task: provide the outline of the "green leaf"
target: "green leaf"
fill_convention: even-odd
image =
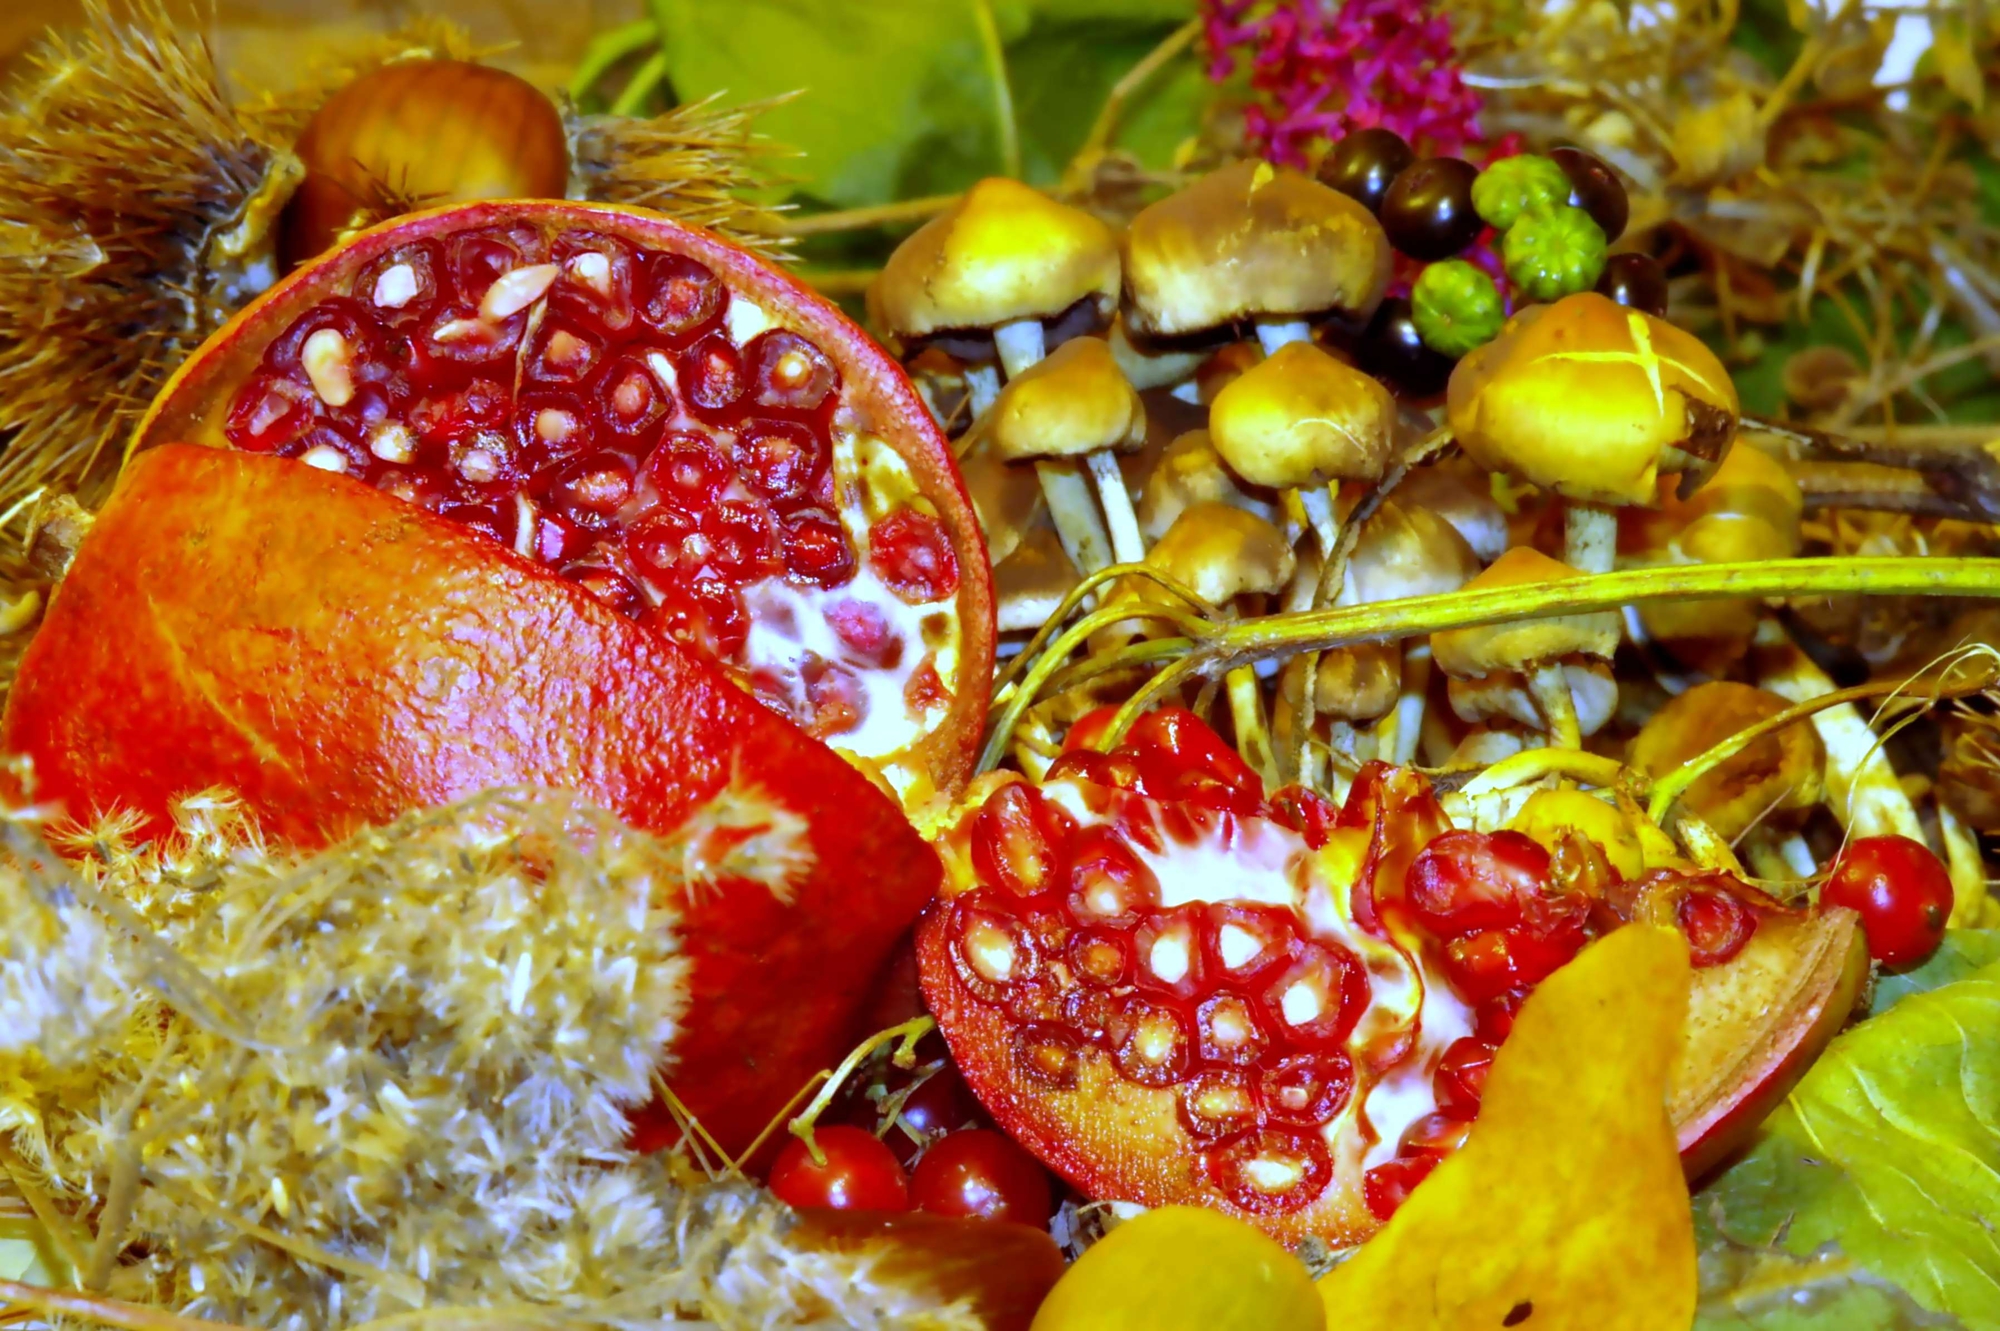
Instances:
[[[1701,1274],[1704,1297],[1698,1308],[1694,1331],[1900,1331],[1904,1328],[1960,1327],[1960,1322],[1925,1312],[1899,1292],[1872,1279],[1845,1258],[1830,1254],[1803,1260],[1784,1254],[1731,1248],[1703,1253]]]
[[[1911,994],[1927,992],[1969,977],[1980,970],[2000,962],[2000,929],[1954,929],[1948,932],[1939,952],[1917,969],[1898,975],[1883,974],[1877,981],[1871,1005],[1871,1014],[1879,1014]]]
[[[1978,1327],[2000,1324],[2000,1064],[2000,965],[1991,965],[1936,989],[1906,992],[1891,1008],[1839,1036],[1771,1121],[1756,1148],[1704,1193],[1697,1206],[1706,1240],[1752,1249],[1773,1248],[1801,1259],[1836,1251],[1875,1280],[1899,1290],[1924,1309]]]
[[[1007,51],[1023,145],[1024,173],[1031,184],[1054,184],[1083,143],[1113,86],[1175,30],[1179,23],[1082,22],[1043,19]],[[1180,143],[1195,134],[1212,89],[1191,51],[1154,75],[1121,110],[1112,142],[1155,169],[1167,166]]]

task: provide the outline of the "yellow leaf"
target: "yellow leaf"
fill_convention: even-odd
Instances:
[[[1688,1331],[1696,1305],[1696,1260],[1689,1198],[1666,1105],[1671,1071],[1676,1064],[1691,982],[1685,942],[1675,930],[1632,924],[1595,943],[1541,986],[1524,1006],[1488,1077],[1480,1119],[1464,1149],[1443,1163],[1357,1255],[1318,1282],[1330,1325],[1344,1331],[1521,1327],[1528,1331]]]
[[[1984,75],[1968,29],[1964,24],[1950,25],[1940,24],[1935,26],[1931,55],[1940,78],[1950,90],[1975,109],[1983,109],[1985,94]]]
[[[1325,1320],[1310,1277],[1302,1264],[1274,1240],[1240,1220],[1203,1208],[1176,1206],[1155,1209],[1118,1225],[1086,1252],[1058,1283],[1038,1311],[1030,1331],[1325,1331]]]

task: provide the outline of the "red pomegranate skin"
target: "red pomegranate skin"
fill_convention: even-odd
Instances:
[[[472,532],[352,480],[283,459],[169,444],[134,457],[61,583],[0,720],[7,750],[33,758],[38,796],[81,818],[119,807],[139,812],[149,833],[166,831],[172,801],[207,786],[233,789],[276,838],[303,846],[498,785],[569,787],[640,827],[665,831],[734,780],[808,819],[813,865],[782,902],[759,884],[733,883],[684,903],[684,941],[694,961],[689,1010],[669,1083],[726,1149],[745,1145],[814,1071],[837,1060],[858,1035],[854,1025],[878,972],[940,881],[939,861],[890,799],[847,763],[757,702],[711,665]]]

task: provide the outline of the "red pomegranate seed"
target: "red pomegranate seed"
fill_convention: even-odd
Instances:
[[[719,498],[733,477],[733,469],[724,454],[704,436],[688,432],[673,432],[665,436],[645,463],[646,478],[663,500],[690,512],[698,512]]]
[[[1249,815],[1260,811],[1263,801],[1262,782],[1239,755],[1195,714],[1181,707],[1161,708],[1138,718],[1121,749],[1135,756],[1145,792],[1159,799],[1190,803],[1207,808]]]
[[[1485,1081],[1495,1053],[1495,1047],[1482,1039],[1468,1037],[1459,1039],[1447,1048],[1433,1078],[1434,1093],[1441,1112],[1454,1119],[1471,1120],[1477,1116]]]
[[[1123,1032],[1122,999],[1111,989],[1081,986],[1073,986],[1063,993],[1059,1005],[1062,1020],[1083,1039],[1107,1048],[1116,1042],[1115,1035]]]
[[[1443,1157],[1454,1153],[1463,1147],[1471,1128],[1471,1120],[1435,1112],[1417,1119],[1406,1128],[1399,1142],[1398,1156],[1428,1154]]]
[[[1444,1157],[1436,1154],[1420,1154],[1390,1161],[1366,1171],[1363,1182],[1364,1200],[1370,1212],[1380,1221],[1387,1222],[1421,1182],[1432,1173]]]
[[[714,577],[700,577],[687,584],[671,584],[662,589],[662,600],[645,614],[643,621],[655,630],[710,657],[726,661],[737,660],[747,640],[750,620],[740,594],[725,582]]]
[[[1250,986],[1269,975],[1275,968],[1289,961],[1298,935],[1297,916],[1287,908],[1224,900],[1209,907],[1206,940],[1208,950],[1231,983]]]
[[[636,566],[645,573],[661,581],[674,582],[693,579],[707,565],[708,543],[698,518],[677,508],[662,505],[627,528],[625,536],[626,551]]]
[[[1704,885],[1692,887],[1675,906],[1676,923],[1689,940],[1691,964],[1698,969],[1724,964],[1740,953],[1757,928],[1757,916],[1748,906],[1719,888]]]
[[[821,509],[810,508],[786,515],[781,522],[784,558],[787,572],[797,580],[829,589],[844,585],[853,579],[856,569],[855,554],[838,519]]]
[[[587,331],[550,320],[535,333],[527,353],[524,378],[532,384],[571,385],[578,384],[589,378],[603,357],[604,347],[600,340]]]
[[[1511,1033],[1515,1018],[1528,995],[1528,990],[1523,989],[1500,995],[1480,1004],[1475,1013],[1476,1033],[1479,1038],[1495,1046],[1504,1042]]]
[[[1184,1083],[1179,1090],[1179,1119],[1197,1142],[1206,1145],[1255,1129],[1258,1125],[1257,1104],[1248,1079],[1239,1072],[1207,1071]]]
[[[1248,999],[1238,994],[1223,991],[1204,1000],[1195,1008],[1198,1053],[1204,1063],[1217,1066],[1246,1067],[1256,1063],[1263,1055],[1269,1043],[1269,1036]]]
[[[526,327],[526,316],[518,314],[500,321],[488,321],[480,317],[475,303],[455,302],[439,308],[432,314],[421,337],[423,354],[428,360],[465,368],[491,368],[511,372],[511,363]]]
[[[569,521],[586,528],[603,528],[609,525],[632,495],[635,470],[630,459],[618,454],[600,452],[579,460],[564,471],[549,493],[549,500]]]
[[[1545,939],[1523,930],[1493,929],[1454,939],[1446,946],[1446,974],[1464,997],[1479,1005],[1513,990],[1534,986],[1572,959],[1585,941],[1580,931],[1572,938]]]
[[[1103,826],[1085,830],[1078,838],[1070,877],[1068,903],[1070,913],[1080,922],[1100,924],[1112,929],[1128,930],[1159,906],[1159,887],[1155,875],[1137,858],[1116,832]]]
[[[807,340],[790,331],[776,330],[758,335],[746,349],[758,405],[802,411],[816,410],[837,386],[838,374],[826,356]]]
[[[1016,898],[1036,897],[1063,885],[1070,870],[1069,844],[1073,823],[1063,811],[1048,802],[1038,789],[1025,782],[1011,782],[989,797],[974,820],[971,832],[971,852],[974,870],[981,880]]]
[[[1135,979],[1140,986],[1191,1000],[1204,991],[1208,968],[1201,947],[1202,909],[1190,906],[1150,917],[1134,931]]]
[[[353,288],[355,299],[366,308],[371,318],[390,328],[403,328],[424,322],[439,297],[442,262],[440,247],[430,240],[401,246],[374,261],[358,274]]]
[[[905,706],[911,714],[919,716],[949,700],[950,695],[936,669],[936,653],[928,654],[917,670],[911,675],[904,688]]]
[[[636,441],[645,439],[673,409],[673,398],[654,372],[640,357],[628,354],[612,359],[598,378],[588,397],[600,407],[599,419],[603,427],[622,437]]]
[[[1122,1076],[1140,1085],[1155,1088],[1170,1086],[1182,1079],[1192,1058],[1192,1042],[1186,1021],[1175,1009],[1134,996],[1122,1003],[1113,1035],[1117,1043],[1112,1056]]]
[[[630,615],[643,603],[638,591],[624,576],[608,566],[593,562],[572,564],[560,570],[561,576],[576,583],[602,603],[618,613]]]
[[[1036,941],[1019,919],[966,898],[957,905],[953,927],[953,948],[962,976],[976,994],[995,1002],[1007,986],[1023,983],[1039,974],[1040,962]]]
[[[1322,1193],[1332,1176],[1332,1163],[1324,1142],[1308,1135],[1266,1129],[1245,1134],[1211,1150],[1206,1158],[1212,1180],[1235,1204],[1255,1214],[1280,1215],[1303,1209]]]
[[[706,510],[702,519],[702,531],[709,544],[709,564],[717,573],[739,583],[746,583],[779,573],[783,566],[778,527],[774,517],[766,506],[754,500],[731,500],[714,505]]]
[[[1299,833],[1315,851],[1324,846],[1338,819],[1338,811],[1330,801],[1317,792],[1296,785],[1283,788],[1271,796],[1266,813],[1272,820]]]
[[[690,409],[710,415],[722,413],[735,404],[745,391],[745,373],[740,354],[726,336],[718,332],[703,338],[683,354],[679,361],[679,379],[682,395]]]
[[[1276,1060],[1262,1069],[1260,1088],[1267,1118],[1275,1124],[1300,1128],[1317,1128],[1333,1120],[1345,1107],[1355,1085],[1352,1061],[1339,1050],[1317,1053],[1293,1055]]]
[[[1307,942],[1294,949],[1295,960],[1265,987],[1261,998],[1268,1019],[1284,1041],[1306,1048],[1335,1048],[1344,1042],[1368,1004],[1369,994],[1366,972],[1352,955],[1332,944]]]
[[[1072,973],[1081,983],[1107,989],[1124,984],[1130,977],[1132,961],[1131,943],[1128,935],[1111,929],[1080,929],[1071,935],[1066,954]]]
[[[446,242],[446,263],[451,282],[476,303],[494,283],[512,271],[544,262],[547,256],[546,246],[538,228],[524,225],[505,225],[458,233]]]
[[[645,325],[681,346],[721,315],[728,300],[728,292],[713,272],[695,260],[676,254],[649,255],[645,265],[647,289],[640,316]]]
[[[1550,865],[1549,852],[1531,838],[1512,830],[1487,833],[1452,829],[1433,839],[1415,859],[1406,878],[1406,898],[1421,922],[1440,937],[1454,938],[1480,931],[1513,928],[1522,922],[1529,902],[1544,894]]]
[[[561,274],[549,293],[552,310],[601,334],[619,334],[631,328],[637,312],[638,257],[634,248],[617,238],[584,232],[569,232],[558,238],[551,255]]]
[[[317,406],[310,387],[279,376],[259,375],[250,379],[236,396],[225,424],[225,435],[235,447],[252,452],[275,452],[303,434],[315,418]]]
[[[747,422],[739,431],[743,479],[754,491],[783,509],[811,502],[816,496],[828,464],[829,450],[811,428],[795,422],[758,420]]]
[[[1081,1057],[1081,1043],[1073,1033],[1053,1024],[1034,1023],[1018,1028],[1013,1037],[1013,1053],[1016,1065],[1031,1081],[1050,1088],[1061,1090],[1073,1089],[1077,1083]]]
[[[441,509],[441,516],[462,524],[509,548],[514,544],[515,524],[510,505],[505,509],[495,505],[456,504]]]
[[[870,531],[870,561],[893,593],[909,604],[925,604],[945,599],[958,591],[959,569],[950,541],[938,519],[906,508],[890,515]]]
[[[859,676],[848,666],[822,660],[808,653],[800,672],[813,715],[806,729],[817,738],[824,738],[851,732],[865,720],[868,711],[867,690]]]
[[[852,657],[878,667],[894,667],[901,662],[904,643],[891,627],[882,609],[873,603],[851,598],[844,598],[830,605],[825,614],[826,621]]]
[[[545,564],[560,564],[581,554],[589,542],[589,533],[564,519],[553,515],[538,513],[532,544],[532,555]]]

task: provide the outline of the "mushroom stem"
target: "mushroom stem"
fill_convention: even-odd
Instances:
[[[979,364],[966,367],[965,377],[970,399],[971,420],[976,421],[984,417],[997,399],[1000,391],[999,369],[990,364]]]
[[[1547,725],[1551,741],[1556,747],[1575,750],[1581,748],[1581,733],[1573,699],[1563,665],[1560,661],[1549,661],[1536,666],[1528,675],[1528,688]]]
[[[1260,318],[1255,321],[1256,334],[1267,356],[1273,354],[1288,344],[1307,341],[1310,337],[1310,324],[1303,320],[1282,321]]]
[[[1039,319],[1022,319],[999,325],[994,332],[996,348],[1002,366],[1010,379],[1019,375],[1043,359],[1046,353],[1046,339],[1044,329]]]
[[[1984,863],[1976,836],[1943,800],[1938,800],[1935,805],[1948,871],[1954,890],[1953,906],[1948,922],[1949,927],[1976,927],[1988,896]]]
[[[1253,666],[1244,666],[1228,672],[1225,681],[1238,753],[1268,787],[1276,786],[1276,762],[1261,692]]]
[[[1604,573],[1613,570],[1617,543],[1617,522],[1615,514],[1607,508],[1578,501],[1570,501],[1565,508],[1565,563],[1584,573]]]
[[[1145,557],[1145,544],[1122,472],[1114,454],[1107,449],[1087,454],[1086,462],[1097,492],[1112,553],[1117,563],[1138,563]]]
[[[1431,649],[1427,637],[1405,639],[1402,689],[1390,725],[1392,731],[1388,761],[1397,766],[1408,766],[1415,760],[1423,731],[1432,663]]]
[[[1113,564],[1111,537],[1105,528],[1092,483],[1082,466],[1073,459],[1039,459],[1034,463],[1053,522],[1064,550],[1079,573],[1087,576]]]
[[[1826,751],[1825,783],[1829,808],[1849,831],[1858,835],[1898,834],[1923,842],[1925,835],[1913,807],[1871,726],[1854,704],[1844,703],[1813,713],[1812,720]],[[1753,641],[1761,687],[1793,702],[1806,702],[1834,691],[1833,683],[1772,618],[1761,621]]]
[[[1320,544],[1323,560],[1332,558],[1338,545],[1340,533],[1340,523],[1333,506],[1333,492],[1330,486],[1301,487],[1297,493],[1310,525]]]

